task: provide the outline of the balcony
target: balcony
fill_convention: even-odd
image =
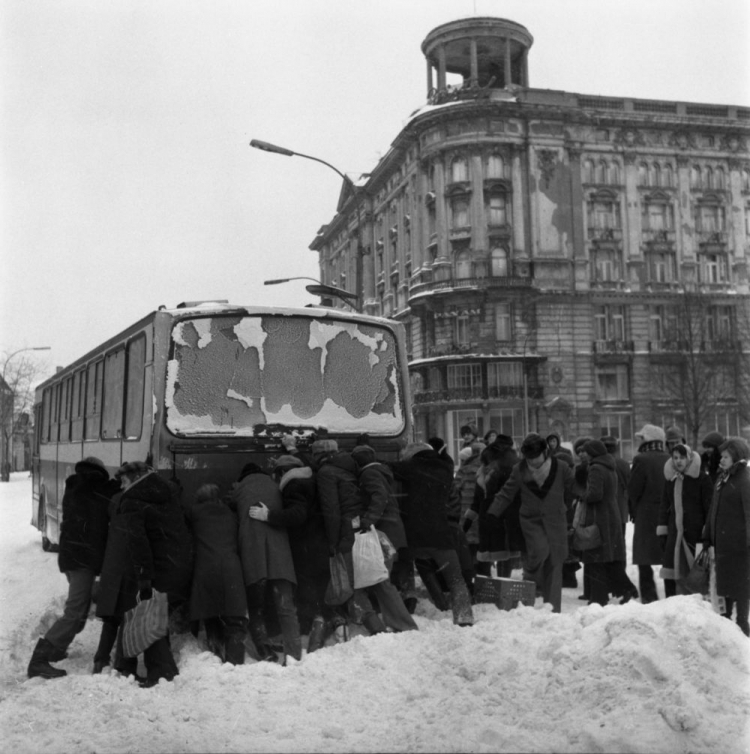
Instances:
[[[634,341],[630,340],[597,340],[592,342],[592,352],[595,354],[632,354],[635,350],[634,345]]]
[[[676,241],[676,233],[674,230],[660,229],[644,229],[641,236],[642,242],[647,251],[673,251]]]
[[[675,353],[684,352],[689,350],[688,342],[684,340],[656,340],[648,342],[648,351],[653,354],[668,353]]]
[[[530,288],[532,284],[531,277],[511,276],[492,276],[477,278],[478,277],[425,282],[413,285],[410,291],[410,306],[414,300],[426,294],[460,292],[467,290],[485,290],[495,288]]]
[[[742,343],[740,340],[736,340],[729,338],[717,338],[710,340],[702,341],[700,345],[702,353],[740,353],[742,350]]]
[[[445,403],[467,401],[476,401],[492,399],[520,401],[524,399],[524,391],[522,386],[497,386],[486,388],[476,386],[463,388],[450,388],[439,390],[432,390],[416,391],[413,396],[415,404]],[[544,390],[540,387],[528,387],[528,398],[535,400],[544,400]]]
[[[619,247],[622,243],[622,228],[610,228],[588,227],[588,238],[595,246],[603,248],[610,247]]]

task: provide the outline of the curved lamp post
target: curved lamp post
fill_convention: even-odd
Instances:
[[[2,430],[3,438],[3,444],[2,469],[0,475],[0,480],[7,483],[10,479],[10,473],[11,465],[10,460],[13,441],[15,399],[16,393],[15,389],[10,387],[6,381],[7,368],[9,363],[17,354],[28,351],[52,350],[48,345],[44,347],[29,347],[16,350],[7,357],[3,366],[2,375],[2,390],[4,394],[6,386],[10,390],[8,394],[1,395],[3,424]],[[9,405],[9,411],[6,412],[6,400]]]
[[[355,311],[359,311],[357,307],[349,304],[349,301],[356,301],[359,297],[355,294],[349,291],[333,286],[324,284],[317,279],[305,276],[297,276],[288,278],[274,279],[264,281],[264,285],[273,285],[280,284],[296,280],[309,280],[313,281],[314,285],[307,285],[306,290],[313,295],[319,296],[322,298],[327,296],[339,298],[352,307]]]

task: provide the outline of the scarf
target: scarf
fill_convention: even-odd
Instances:
[[[540,488],[543,486],[550,472],[551,466],[551,457],[547,457],[541,467],[534,469],[529,466],[527,467],[533,480]]]

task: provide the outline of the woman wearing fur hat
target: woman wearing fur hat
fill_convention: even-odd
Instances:
[[[654,425],[647,424],[635,436],[640,442],[637,453],[633,461],[628,489],[629,509],[630,517],[634,524],[632,558],[639,571],[639,589],[643,605],[658,600],[658,596],[653,571],[653,565],[662,565],[663,551],[661,542],[656,533],[664,485],[664,466],[670,456],[664,451],[665,435],[664,430]]]
[[[716,485],[707,521],[703,533],[704,546],[712,546],[714,550],[716,582],[716,592],[725,599],[725,616],[731,619],[732,611],[736,609],[736,622],[746,636],[750,636],[748,617],[750,610],[750,470],[748,466],[750,451],[746,442],[739,438],[731,438],[720,445],[721,463],[721,474]]]
[[[711,480],[714,485],[718,479],[721,472],[720,464],[721,456],[719,448],[724,442],[724,436],[715,430],[706,434],[702,441],[702,449],[701,458],[703,470],[707,473]]]
[[[127,610],[135,607],[138,595],[144,600],[151,596],[152,588],[168,595],[169,608],[172,613],[188,601],[192,574],[192,543],[183,512],[175,498],[171,486],[149,466],[141,461],[122,464],[117,474],[122,486],[122,491],[116,501],[110,525],[109,536],[102,573],[100,594],[97,603],[97,615],[105,621],[95,661],[108,663],[109,649],[106,645],[106,626],[118,625]],[[153,686],[162,678],[170,681],[179,673],[171,652],[169,639],[166,635],[143,652],[148,677],[142,683],[146,686]],[[115,669],[124,674],[135,675],[138,658],[122,658],[122,640],[119,636]]]
[[[568,465],[554,457],[549,456],[546,440],[536,433],[530,433],[524,440],[521,447],[522,461],[513,467],[510,477],[497,494],[488,509],[488,516],[501,517],[519,496],[520,500],[520,522],[526,545],[526,555],[524,559],[524,571],[541,589],[544,602],[552,604],[553,612],[561,612],[562,566],[568,554],[566,510],[573,491],[573,475]]]
[[[703,529],[711,503],[713,488],[709,477],[701,468],[700,455],[682,442],[673,447],[670,458],[664,466],[665,485],[658,519],[657,534],[662,540],[664,547],[663,565],[659,576],[664,579],[666,597],[689,593],[680,585],[680,580],[687,576],[695,558],[695,550]]]
[[[73,474],[66,479],[62,503],[63,513],[58,560],[59,570],[66,575],[69,586],[68,595],[63,614],[37,643],[28,670],[28,677],[41,677],[46,679],[65,676],[67,671],[52,667],[49,663],[64,659],[68,648],[74,638],[85,626],[91,603],[94,580],[101,570],[106,544],[109,519],[108,508],[111,497],[120,489],[117,481],[111,479],[101,460],[89,456],[77,463]]]
[[[581,562],[584,564],[589,582],[589,603],[608,604],[610,594],[619,595],[620,564],[626,561],[626,553],[619,507],[617,501],[617,479],[615,462],[601,441],[592,439],[579,448],[578,455],[587,465],[586,483],[580,499],[585,506],[585,518],[579,522],[583,527],[596,523],[600,531],[602,542],[600,547],[580,553]]]

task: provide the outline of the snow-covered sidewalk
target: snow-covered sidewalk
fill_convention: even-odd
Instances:
[[[113,673],[90,675],[100,624],[92,619],[71,646],[68,660],[58,663],[69,675],[56,681],[28,680],[25,673],[31,649],[63,606],[67,582],[57,569],[55,555],[42,552],[39,533],[30,526],[30,481],[27,474],[14,474],[10,483],[0,485],[0,670],[0,752],[389,752],[747,752],[750,748],[750,643],[733,623],[716,615],[698,597],[677,597],[648,605],[582,606],[575,590],[565,590],[562,614],[554,615],[540,603],[506,612],[489,605],[475,606],[476,624],[471,629],[454,627],[449,616],[421,599],[416,616],[420,632],[363,637],[323,649],[288,668],[250,661],[242,667],[223,665],[191,636],[177,636],[173,644],[181,674],[173,681],[147,690]]]

